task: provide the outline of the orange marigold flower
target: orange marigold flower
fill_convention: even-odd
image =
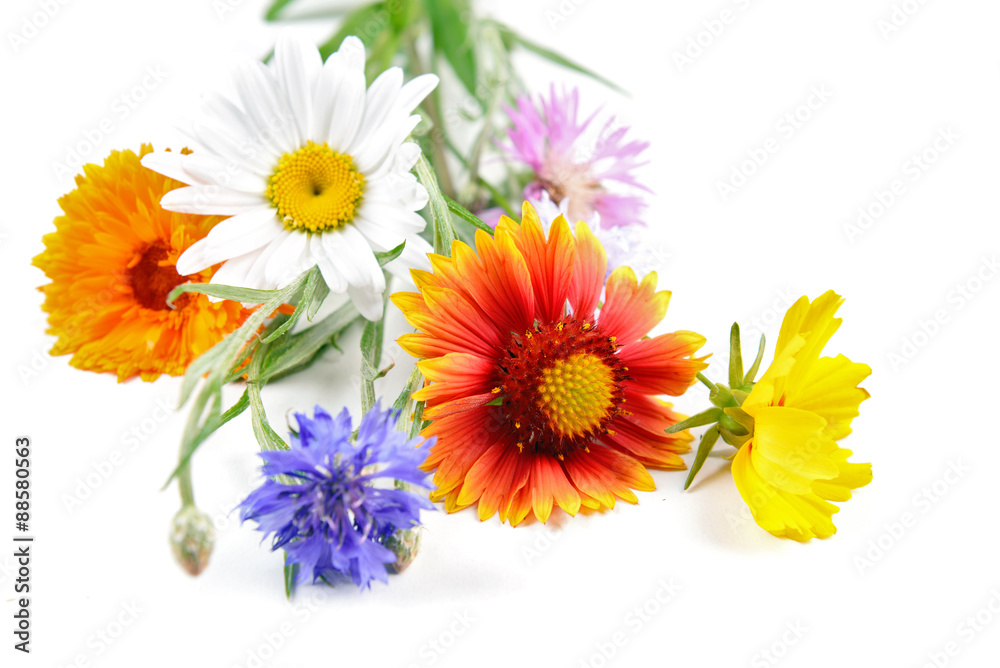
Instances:
[[[421,435],[438,438],[424,467],[436,471],[434,500],[444,500],[449,512],[478,503],[479,518],[485,520],[495,513],[515,526],[531,515],[545,523],[555,503],[572,516],[582,507],[593,509],[613,508],[616,497],[635,503],[633,490],[650,491],[656,487],[646,467],[684,469],[679,453],[689,450],[689,434],[666,435],[663,430],[682,418],[654,395],[681,395],[706,365],[693,355],[706,339],[690,331],[643,338],[665,316],[670,294],[656,291],[656,275],[650,273],[640,284],[631,268],[619,267],[606,280],[606,253],[584,222],[577,225],[575,238],[563,216],[553,223],[548,240],[533,209],[525,202],[521,225],[504,216],[492,237],[480,230],[476,235],[476,251],[456,240],[450,258],[431,254],[433,273],[412,270],[419,293],[397,293],[391,298],[418,332],[399,337],[400,346],[423,361],[417,363],[430,384],[413,395],[426,403],[424,417],[433,421]],[[605,302],[598,312],[602,289],[606,292]]]
[[[175,213],[160,208],[159,199],[167,192],[184,185],[140,166],[140,157],[152,151],[151,145],[143,145],[138,156],[132,151],[113,151],[101,166],[90,163],[76,179],[76,188],[58,200],[64,214],[55,219],[56,231],[42,238],[47,249],[32,260],[52,282],[39,288],[45,295],[44,310],[49,313],[49,333],[59,337],[50,354],[72,354],[70,364],[80,369],[117,374],[119,382],[138,375],[149,382],[163,374],[182,375],[189,363],[239,326],[249,311],[231,300],[211,303],[205,295],[184,294],[169,308],[165,298],[174,287],[185,282],[207,283],[214,273],[214,267],[190,276],[180,276],[175,269],[176,258],[193,243],[203,238],[222,218]]]

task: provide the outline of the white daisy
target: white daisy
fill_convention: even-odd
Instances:
[[[315,46],[285,33],[279,38],[271,65],[249,60],[235,72],[236,100],[212,93],[206,97],[204,117],[189,131],[197,149],[193,154],[158,152],[145,155],[142,165],[190,185],[165,194],[160,205],[175,212],[230,216],[179,257],[176,270],[185,276],[224,261],[211,282],[258,289],[283,288],[304,271],[317,264],[332,293],[347,293],[363,315],[370,320],[380,318],[385,279],[373,252],[389,251],[405,241],[403,254],[385,268],[407,279],[409,267],[431,268],[426,256],[432,247],[419,236],[426,223],[417,212],[426,205],[429,196],[410,171],[421,153],[418,146],[405,140],[421,118],[410,114],[438,83],[436,75],[422,75],[404,84],[402,71],[395,66],[382,73],[366,90],[364,46],[358,38],[349,36],[324,64]]]

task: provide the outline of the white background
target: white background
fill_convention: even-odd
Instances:
[[[540,90],[554,80],[581,85],[585,110],[603,104],[653,144],[642,177],[655,191],[647,218],[662,286],[675,294],[662,330],[693,329],[705,334],[718,361],[710,373],[720,379],[732,320],[777,339],[778,317],[790,299],[835,289],[846,297],[843,326],[827,350],[872,365],[871,394],[844,445],[874,466],[874,480],[836,515],[837,536],[803,545],[774,538],[751,522],[721,456],[710,458],[697,484],[685,494],[681,472],[654,472],[658,490],[606,513],[514,528],[464,512],[428,514],[424,550],[409,572],[367,592],[306,586],[290,604],[282,591],[281,559],[226,513],[250,490],[258,457],[246,413],[211,440],[193,461],[198,502],[220,525],[210,569],[194,580],[174,565],[167,546],[166,528],[178,505],[176,489],[159,490],[173,465],[185,414],[161,410],[177,400],[178,379],[126,383],[69,368],[66,358],[48,358],[39,271],[28,266],[73,180],[52,167],[107,117],[114,129],[96,141],[92,161],[114,149],[180,142],[174,128],[204,91],[223,83],[233,54],[264,55],[277,30],[262,23],[263,2],[246,0],[221,17],[209,0],[71,0],[16,52],[8,38],[39,10],[35,1],[16,0],[2,9],[3,148],[1,158],[0,270],[4,289],[0,502],[0,632],[4,665],[172,666],[447,665],[920,666],[932,660],[966,668],[994,665],[1000,652],[1000,542],[997,538],[996,334],[999,281],[989,263],[1000,246],[997,219],[1000,4],[987,1],[904,3],[914,14],[888,36],[878,26],[893,14],[892,0],[652,3],[637,0],[509,1],[484,10],[613,79],[633,93],[629,99],[525,55],[518,60],[527,81]],[[26,433],[33,440],[32,656],[12,651],[13,439]],[[279,426],[287,409],[358,407],[356,330],[343,341],[346,356],[331,353],[309,372],[264,390],[269,411]],[[772,137],[777,151],[725,202],[717,186]],[[898,178],[906,190],[858,237],[844,230]],[[82,502],[68,509],[66,499],[117,450],[123,459]],[[149,66],[166,75],[124,119],[115,102],[141,84]],[[831,93],[793,133],[781,120],[807,102],[815,86]],[[924,171],[910,163],[949,129],[958,138]],[[410,360],[389,344],[399,367],[380,390],[395,397]],[[690,38],[706,44],[692,63],[677,66]],[[703,408],[706,393],[694,391],[678,403],[687,412]],[[712,38],[706,27],[725,9],[731,21]],[[325,39],[330,26],[297,24],[313,40]],[[128,434],[137,428],[143,439],[132,449]],[[397,316],[391,334],[405,331]]]

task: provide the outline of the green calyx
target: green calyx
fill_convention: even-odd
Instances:
[[[702,436],[695,458],[684,486],[685,490],[689,488],[719,438],[738,449],[753,437],[754,429],[754,418],[741,408],[752,388],[761,364],[765,347],[765,338],[762,334],[756,357],[750,369],[744,372],[738,323],[734,323],[731,330],[731,342],[729,376],[729,385],[713,383],[701,373],[696,377],[711,390],[709,396],[712,407],[667,429],[665,433],[675,433],[698,426],[711,425]]]

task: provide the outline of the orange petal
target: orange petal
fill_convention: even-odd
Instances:
[[[565,218],[560,216],[551,224],[548,242],[542,227],[529,203],[524,203],[525,214],[518,233],[511,235],[518,249],[524,258],[530,274],[536,308],[539,316],[549,322],[556,322],[564,316],[566,300],[574,270],[575,247],[573,237]]]
[[[656,292],[657,277],[655,272],[649,272],[639,284],[633,270],[628,267],[618,267],[610,275],[606,284],[606,299],[599,316],[598,326],[604,334],[616,337],[620,345],[637,340],[645,335],[664,318],[671,294],[666,291]]]
[[[619,353],[619,360],[627,367],[631,386],[646,394],[666,394],[678,396],[684,393],[696,379],[697,373],[706,368],[707,364],[700,358],[690,357],[705,344],[705,338],[693,332],[682,331],[633,342],[623,346]]]
[[[581,221],[576,224],[576,243],[575,247],[576,259],[569,291],[567,296],[574,313],[584,319],[590,318],[596,309],[604,286],[607,267],[607,258],[605,250],[586,224]]]

